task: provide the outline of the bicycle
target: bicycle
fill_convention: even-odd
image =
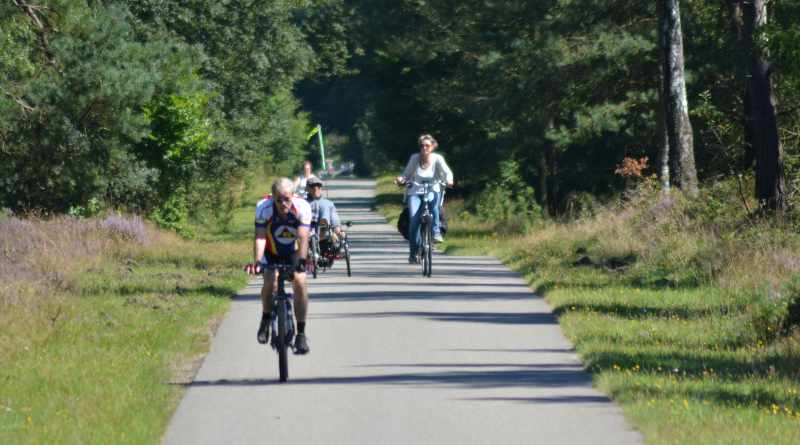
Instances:
[[[347,233],[342,236],[336,246],[332,245],[330,227],[324,219],[318,224],[313,222],[311,233],[309,240],[309,260],[314,264],[313,269],[313,275],[316,279],[317,269],[322,268],[323,271],[333,266],[335,260],[344,258],[346,262],[347,276],[351,278],[351,259],[349,239]],[[352,221],[347,221],[343,224],[348,228],[352,226]]]
[[[270,328],[272,333],[270,341],[271,347],[275,350],[278,355],[279,371],[279,378],[282,383],[288,380],[288,349],[293,346],[293,341],[295,333],[295,325],[293,313],[293,295],[285,293],[285,281],[293,279],[294,271],[292,261],[283,261],[275,264],[275,269],[278,273],[278,286],[276,294],[272,297],[271,316],[271,324]]]
[[[437,184],[444,186],[443,181],[423,180],[418,182],[414,181],[409,184],[423,187],[423,191],[419,193],[422,197],[421,207],[420,228],[420,242],[417,248],[417,261],[422,265],[422,275],[429,278],[432,274],[433,231],[433,218],[432,205],[439,205],[439,202],[434,203],[434,196],[433,187]],[[414,236],[414,234],[409,234],[409,236]]]

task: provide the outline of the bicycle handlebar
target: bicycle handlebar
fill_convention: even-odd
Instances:
[[[437,185],[441,185],[447,187],[447,183],[445,181],[439,180],[423,180],[421,181],[407,181],[406,183],[406,187],[414,186]]]

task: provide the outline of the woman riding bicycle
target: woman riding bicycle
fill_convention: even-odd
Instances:
[[[448,186],[453,186],[453,173],[441,155],[432,153],[439,144],[430,134],[423,134],[418,139],[420,151],[411,156],[402,175],[395,178],[395,183],[399,185],[407,184],[406,193],[406,199],[409,210],[409,263],[415,263],[417,247],[420,243],[420,227],[422,195],[421,197],[422,187],[413,183],[425,180],[434,180],[434,204],[432,209],[433,217],[433,238],[435,242],[442,242],[439,208],[443,201],[444,190],[440,187],[439,182],[443,182]]]

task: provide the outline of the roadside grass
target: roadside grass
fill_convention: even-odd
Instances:
[[[445,252],[458,255],[493,254],[525,276],[535,291],[546,298],[593,378],[596,386],[622,406],[628,418],[651,444],[706,444],[711,443],[800,444],[800,331],[793,316],[800,298],[796,281],[800,271],[800,238],[793,231],[766,221],[750,220],[740,210],[739,196],[713,188],[697,201],[686,201],[679,197],[659,198],[646,189],[625,202],[570,223],[551,222],[527,234],[501,234],[457,201],[447,203],[450,229],[442,247]]]
[[[394,177],[388,176],[382,176],[377,179],[375,195],[375,208],[389,220],[389,223],[393,225],[397,223],[397,220],[402,210],[402,189],[397,186],[393,183]]]
[[[182,384],[190,381],[206,349],[218,321],[228,308],[231,297],[247,283],[240,266],[249,260],[252,210],[258,195],[255,191],[243,197],[229,232],[222,232],[198,223],[196,240],[185,240],[139,221],[131,225],[138,238],[122,230],[121,234],[99,228],[104,223],[91,220],[60,219],[51,221],[7,220],[0,224],[22,224],[26,230],[0,233],[0,276],[3,280],[0,306],[0,444],[33,443],[158,443],[184,391]],[[132,219],[117,217],[119,225]]]

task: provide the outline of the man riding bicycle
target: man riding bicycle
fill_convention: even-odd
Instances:
[[[272,197],[260,200],[256,207],[253,253],[254,262],[246,267],[250,274],[264,272],[264,283],[261,291],[262,315],[257,334],[257,342],[264,344],[268,341],[272,301],[277,279],[275,264],[281,261],[291,260],[294,265],[293,293],[295,302],[294,306],[298,332],[294,342],[296,353],[304,354],[310,351],[305,334],[306,317],[308,308],[308,296],[305,270],[308,251],[308,241],[311,218],[311,209],[307,201],[293,195],[294,185],[289,178],[280,178],[271,185]]]

